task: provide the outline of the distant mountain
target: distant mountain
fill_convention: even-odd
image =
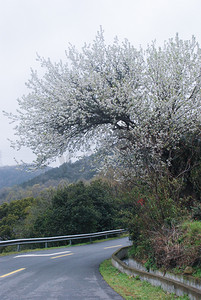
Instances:
[[[16,185],[18,185],[26,181],[30,180],[35,177],[45,172],[50,169],[49,167],[42,170],[32,171],[28,171],[28,167],[16,166],[2,166],[4,167],[0,167],[0,189],[4,187],[10,187]]]
[[[52,180],[59,181],[63,179],[67,180],[70,183],[75,182],[81,180],[90,180],[95,174],[96,176],[98,165],[97,156],[95,155],[89,155],[91,156],[84,157],[76,162],[72,163],[71,162],[62,164],[60,167],[50,169],[44,173],[37,176],[19,185],[23,188],[37,184],[44,184],[47,182]]]
[[[49,168],[49,170],[40,170],[36,172],[27,172],[24,170],[17,169],[16,167],[0,167],[0,205],[4,202],[10,202],[14,200],[21,199],[28,197],[33,197],[35,198],[40,195],[41,192],[44,191],[50,187],[54,187],[56,188],[61,184],[71,183],[83,180],[87,181],[93,178],[97,174],[100,167],[100,159],[99,155],[90,155],[92,156],[85,157],[73,163],[71,162],[65,163],[59,167],[55,168]]]

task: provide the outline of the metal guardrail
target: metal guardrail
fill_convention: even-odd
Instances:
[[[91,242],[92,240],[92,238],[103,236],[107,239],[108,235],[116,234],[120,234],[126,232],[126,230],[124,229],[116,229],[118,230],[113,230],[100,232],[84,234],[71,235],[63,236],[50,237],[34,238],[18,239],[12,240],[0,241],[0,247],[10,246],[15,245],[17,245],[17,251],[20,251],[20,245],[26,244],[30,244],[45,243],[45,247],[47,247],[48,242],[53,242],[69,240],[70,244],[72,243],[72,240],[80,239],[84,239],[89,238]]]

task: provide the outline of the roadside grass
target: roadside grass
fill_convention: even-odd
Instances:
[[[192,267],[193,271],[193,273],[189,276],[199,279],[201,279],[201,265],[194,267]],[[179,267],[181,268],[174,268],[171,270],[169,270],[169,272],[177,275],[183,275],[184,271],[186,267],[186,266],[181,267],[183,268]]]
[[[121,234],[121,235],[117,237],[113,237],[105,239],[92,240],[87,242],[79,243],[76,244],[76,241],[74,244],[70,244],[66,245],[58,246],[44,248],[26,249],[20,251],[14,250],[9,250],[5,252],[0,253],[0,257],[3,256],[11,255],[15,254],[31,252],[40,251],[42,251],[54,249],[59,249],[71,247],[78,246],[87,245],[95,243],[99,243],[101,242],[113,240],[121,238],[126,237],[129,235],[127,234]],[[12,249],[15,247],[13,246],[7,246],[8,249]]]
[[[141,300],[152,300],[165,299],[169,300],[176,299],[189,300],[188,296],[181,296],[179,297],[174,294],[171,294],[164,291],[159,287],[153,287],[149,282],[139,280],[139,277],[128,276],[127,274],[119,272],[116,268],[111,265],[111,260],[105,260],[100,266],[99,270],[105,281],[119,294],[126,300],[136,299]]]

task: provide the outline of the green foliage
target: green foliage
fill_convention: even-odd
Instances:
[[[179,270],[184,270],[186,266],[196,267],[199,271],[201,264],[201,222],[195,221],[183,221],[180,225],[169,227],[164,226],[159,230],[154,232],[150,232],[149,243],[150,243],[149,247],[146,247],[147,239],[143,239],[138,241],[138,246],[131,251],[133,255],[138,258],[143,257],[145,261],[145,265],[149,268],[155,266],[158,268],[162,268],[166,270],[171,270],[176,268]]]
[[[23,187],[23,188],[37,184],[44,184],[50,180],[55,180],[57,181],[63,179],[67,180],[70,183],[76,182],[80,180],[89,180],[93,178],[93,177],[97,172],[97,166],[96,155],[90,155],[90,156],[82,158],[79,160],[73,163],[70,162],[62,164],[62,165],[56,168],[51,169],[44,173],[40,175],[39,175],[32,179],[20,185]]]
[[[132,239],[135,246],[143,246],[146,252],[146,247],[149,247],[149,239],[151,235],[150,233],[159,230],[164,224],[170,227],[184,217],[187,213],[187,212],[181,201],[175,191],[180,183],[174,179],[171,180],[164,176],[159,179],[155,178],[153,173],[152,180],[145,182],[139,180],[135,182],[135,186],[124,192],[122,196],[124,205],[122,213],[130,233]]]
[[[99,181],[94,181],[89,185],[85,185],[81,182],[69,186],[58,190],[54,196],[52,200],[52,206],[50,214],[51,223],[50,225],[52,231],[58,234],[67,234],[84,233],[107,230],[115,228],[115,221],[116,213],[112,199],[112,195],[108,185]]]
[[[51,211],[47,212],[48,216],[49,223],[49,227],[53,235],[71,234],[92,232],[96,230],[96,226],[98,217],[98,212],[94,208],[92,200],[87,193],[87,189],[81,181],[80,183],[71,185],[64,188],[58,189],[52,200],[52,206]]]
[[[201,221],[197,221],[191,222],[187,221],[182,224],[182,228],[185,230],[188,229],[188,231],[190,234],[191,235],[197,234],[201,234]]]
[[[193,276],[199,278],[201,278],[201,265],[199,266],[194,268],[195,272],[194,270]]]
[[[5,172],[4,168],[0,169],[0,204],[4,202],[8,202],[25,198],[30,197],[36,198],[40,195],[41,191],[51,187],[55,187],[56,188],[61,185],[65,185],[82,180],[86,181],[92,179],[97,172],[97,169],[100,164],[99,160],[98,155],[90,155],[79,160],[73,163],[70,162],[62,164],[60,167],[54,168],[46,168],[43,170],[39,170],[35,172],[27,172],[27,170],[22,171],[16,170],[16,167],[8,167],[8,171]],[[1,180],[7,184],[3,184],[1,189]],[[12,177],[13,181],[10,181],[9,177]],[[20,184],[14,186],[12,184]],[[15,173],[20,172],[22,173]]]
[[[194,220],[198,220],[201,221],[201,203],[198,203],[196,206],[192,207],[192,217]]]
[[[121,225],[118,218],[119,204],[115,201],[112,189],[107,183],[100,180],[95,180],[89,184],[85,184],[82,182],[75,183],[67,186],[67,185],[60,186],[56,189],[50,189],[45,191],[37,198],[35,200],[29,209],[28,213],[24,219],[22,219],[20,223],[15,223],[15,237],[35,237],[52,236],[73,234],[94,232],[114,229]],[[8,204],[3,204],[2,211],[7,209]],[[7,225],[10,221],[9,213],[7,216]],[[8,230],[10,228],[4,228],[4,231]]]
[[[181,227],[183,234],[181,238],[183,242],[185,239],[185,241],[188,245],[188,247],[193,246],[191,245],[200,247],[200,255],[201,253],[201,221],[185,221],[181,226]],[[201,260],[200,261],[201,263]]]
[[[123,194],[122,197],[125,204],[123,213],[124,219],[133,242],[132,255],[136,258],[144,260],[148,268],[153,263],[158,267],[170,268],[188,266],[200,266],[201,244],[200,222],[201,210],[199,195],[199,189],[194,184],[192,180],[192,173],[199,164],[200,157],[196,154],[200,151],[200,145],[195,149],[191,149],[192,145],[188,145],[182,149],[178,155],[178,159],[172,166],[176,170],[168,170],[158,173],[153,170],[142,179],[135,178]],[[182,168],[184,171],[182,175],[178,173],[182,173]],[[191,154],[195,154],[192,159]],[[180,162],[181,166],[177,166]],[[186,169],[183,168],[186,164]]]
[[[109,229],[114,229],[121,225],[121,223],[118,218],[119,212],[118,214],[119,204],[115,198],[115,192],[112,187],[105,182],[103,182],[100,180],[94,180],[88,187],[88,194],[89,196],[92,200],[94,207],[95,211],[97,211],[99,215],[97,221],[97,231],[104,231]]]
[[[183,181],[181,189],[181,197],[186,196],[192,196],[198,200],[201,195],[201,146],[200,133],[195,134],[189,134],[182,137],[179,142],[175,151],[175,149],[171,151],[172,161],[171,165],[169,169],[173,177],[181,177]]]
[[[147,271],[151,270],[149,269],[156,270],[157,268],[155,261],[153,257],[152,257],[148,258],[149,259],[145,262],[144,266],[146,267]]]
[[[24,198],[26,199],[12,201],[11,203],[5,203],[0,206],[0,238],[4,240],[16,238],[16,231],[18,226],[23,223],[29,213],[30,206],[34,204],[34,199],[32,198]]]

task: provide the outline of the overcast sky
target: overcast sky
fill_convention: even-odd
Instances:
[[[27,93],[25,82],[29,79],[30,73],[30,68],[39,69],[39,66],[36,61],[36,52],[41,56],[49,57],[54,61],[61,59],[65,59],[65,51],[70,43],[80,47],[86,42],[88,43],[92,42],[101,25],[105,32],[105,38],[108,43],[112,42],[114,37],[118,36],[120,40],[127,38],[136,48],[140,45],[145,48],[147,44],[156,39],[158,45],[162,45],[163,41],[175,36],[178,31],[181,39],[191,39],[193,34],[201,46],[201,0],[0,0],[0,125],[1,129],[0,144],[0,165],[11,165],[15,164],[14,157],[29,162],[34,158],[30,151],[25,149],[18,152],[11,149],[7,139],[14,139],[12,127],[2,113],[3,110],[14,113],[17,108],[17,99]]]

